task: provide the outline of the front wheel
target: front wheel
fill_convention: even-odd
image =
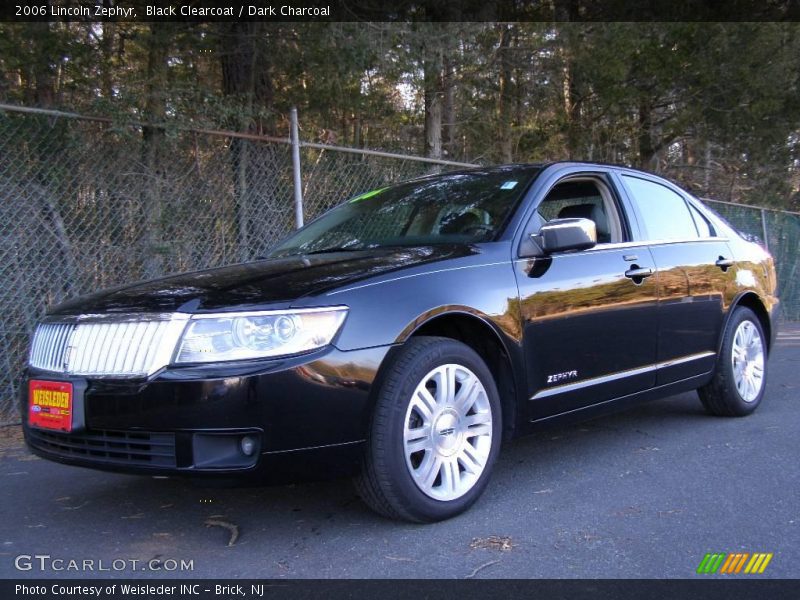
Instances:
[[[491,373],[479,355],[463,343],[445,338],[420,337],[409,340],[388,368],[377,399],[362,472],[355,482],[360,494],[370,507],[387,517],[417,522],[431,522],[446,519],[461,513],[474,503],[485,488],[498,453],[502,428],[499,395]]]
[[[737,307],[731,317],[726,328],[712,381],[698,390],[701,401],[708,412],[718,416],[744,416],[753,412],[762,401],[766,385],[767,353],[765,337],[760,321],[753,311],[745,307]]]

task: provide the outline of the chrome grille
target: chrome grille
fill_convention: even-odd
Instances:
[[[116,316],[112,318],[94,317],[78,317],[67,321],[42,323],[37,328],[33,338],[29,362],[32,367],[63,374],[88,376],[121,376],[125,377],[146,376],[169,364],[175,346],[186,322],[187,315],[165,315],[124,317]]]
[[[54,371],[61,371],[63,366],[63,359],[69,339],[76,325],[67,323],[43,323],[38,326],[34,335],[29,363],[39,368]]]

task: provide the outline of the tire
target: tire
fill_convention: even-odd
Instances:
[[[389,365],[376,400],[362,471],[355,481],[360,496],[375,511],[389,518],[419,523],[440,521],[454,516],[468,509],[484,491],[499,452],[502,428],[499,394],[491,373],[479,355],[465,344],[447,338],[433,337],[417,337],[409,340]],[[447,381],[454,393],[447,394]]]
[[[712,380],[706,385],[698,389],[698,395],[707,412],[717,416],[747,416],[757,409],[763,398],[766,386],[767,366],[767,353],[766,338],[759,320],[753,311],[745,307],[737,307],[730,318],[725,331]]]

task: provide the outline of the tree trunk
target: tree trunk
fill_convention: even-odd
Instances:
[[[562,88],[566,136],[566,151],[569,159],[580,159],[581,131],[580,87],[574,55],[577,42],[575,28],[579,26],[574,23],[580,17],[578,0],[559,0],[554,4],[557,21],[568,22],[560,31],[563,68]]]
[[[650,100],[644,96],[639,100],[638,113],[638,132],[637,136],[638,144],[638,167],[645,169],[652,168],[652,163],[655,156],[655,150],[652,137],[652,109]]]
[[[238,22],[230,24],[221,24],[220,49],[222,73],[222,88],[225,95],[239,100],[244,110],[235,126],[243,131],[275,135],[275,119],[271,116],[274,100],[274,89],[271,77],[271,65],[269,59],[269,38],[263,22]],[[269,116],[254,118],[253,112],[258,108],[264,108]]]
[[[241,112],[237,122],[233,124],[234,129],[245,132],[275,135],[275,122],[271,115],[274,93],[264,42],[267,35],[262,23],[237,22],[230,24],[220,24],[222,83],[223,93],[239,102]],[[232,170],[235,205],[234,221],[238,242],[238,258],[243,261],[248,259],[256,252],[261,250],[260,243],[253,239],[253,231],[251,181],[258,176],[253,167],[250,152],[250,142],[233,137],[229,149]],[[269,116],[265,118],[254,118],[259,108],[266,108]],[[275,199],[260,199],[269,202]]]
[[[454,62],[448,51],[444,57],[443,102],[443,152],[449,158],[455,155],[456,151],[455,102],[455,73]]]
[[[512,104],[510,91],[512,75],[509,52],[510,52],[511,29],[509,25],[501,24],[500,42],[498,50],[500,67],[499,80],[499,88],[497,109],[498,129],[499,149],[502,163],[512,163],[512,141],[511,136]]]
[[[353,146],[357,148],[362,146],[362,121],[360,115],[354,115],[353,138]]]
[[[56,44],[55,38],[52,28],[59,25],[45,22],[28,24],[31,29],[32,40],[40,50],[35,57],[32,66],[34,82],[33,101],[35,106],[41,108],[48,108],[55,105],[57,92],[56,84],[57,78],[57,62],[52,55],[52,51],[49,47]]]
[[[423,36],[420,50],[423,58],[425,118],[425,154],[432,158],[443,158],[443,124],[447,123],[444,132],[444,143],[448,145],[448,152],[452,152],[454,141],[455,82],[453,76],[454,66],[452,62],[456,32],[452,24],[460,21],[461,10],[457,3],[444,3],[428,0],[424,3],[426,11],[434,22]]]
[[[146,277],[154,277],[163,273],[161,243],[162,204],[160,191],[162,174],[160,155],[163,148],[165,133],[163,128],[146,125],[142,129],[141,161],[144,172],[142,180],[143,190],[143,205],[145,228],[143,234],[144,268]],[[148,54],[146,72],[145,103],[143,114],[145,123],[158,125],[163,124],[166,113],[167,60],[174,26],[170,23],[154,22],[150,24],[150,31],[147,42]]]
[[[117,25],[109,20],[102,23],[102,39],[101,43],[102,63],[100,68],[101,72],[101,87],[102,93],[106,100],[111,100],[113,96],[113,79],[114,69],[113,65],[114,41]],[[103,0],[103,7],[110,8],[114,4],[109,0]]]
[[[442,158],[442,120],[443,112],[442,59],[441,47],[435,47],[430,50],[429,56],[424,63],[424,91],[425,113],[425,155],[432,158]]]

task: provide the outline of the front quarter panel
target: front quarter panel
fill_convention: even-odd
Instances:
[[[489,323],[509,343],[519,342],[518,295],[510,259],[510,245],[504,242],[482,244],[479,251],[471,255],[434,263],[425,268],[401,273],[392,278],[382,278],[335,290],[320,296],[306,297],[294,306],[346,305],[350,309],[342,330],[334,343],[338,349],[345,351],[401,343],[420,325],[431,318],[444,313],[469,313]]]

